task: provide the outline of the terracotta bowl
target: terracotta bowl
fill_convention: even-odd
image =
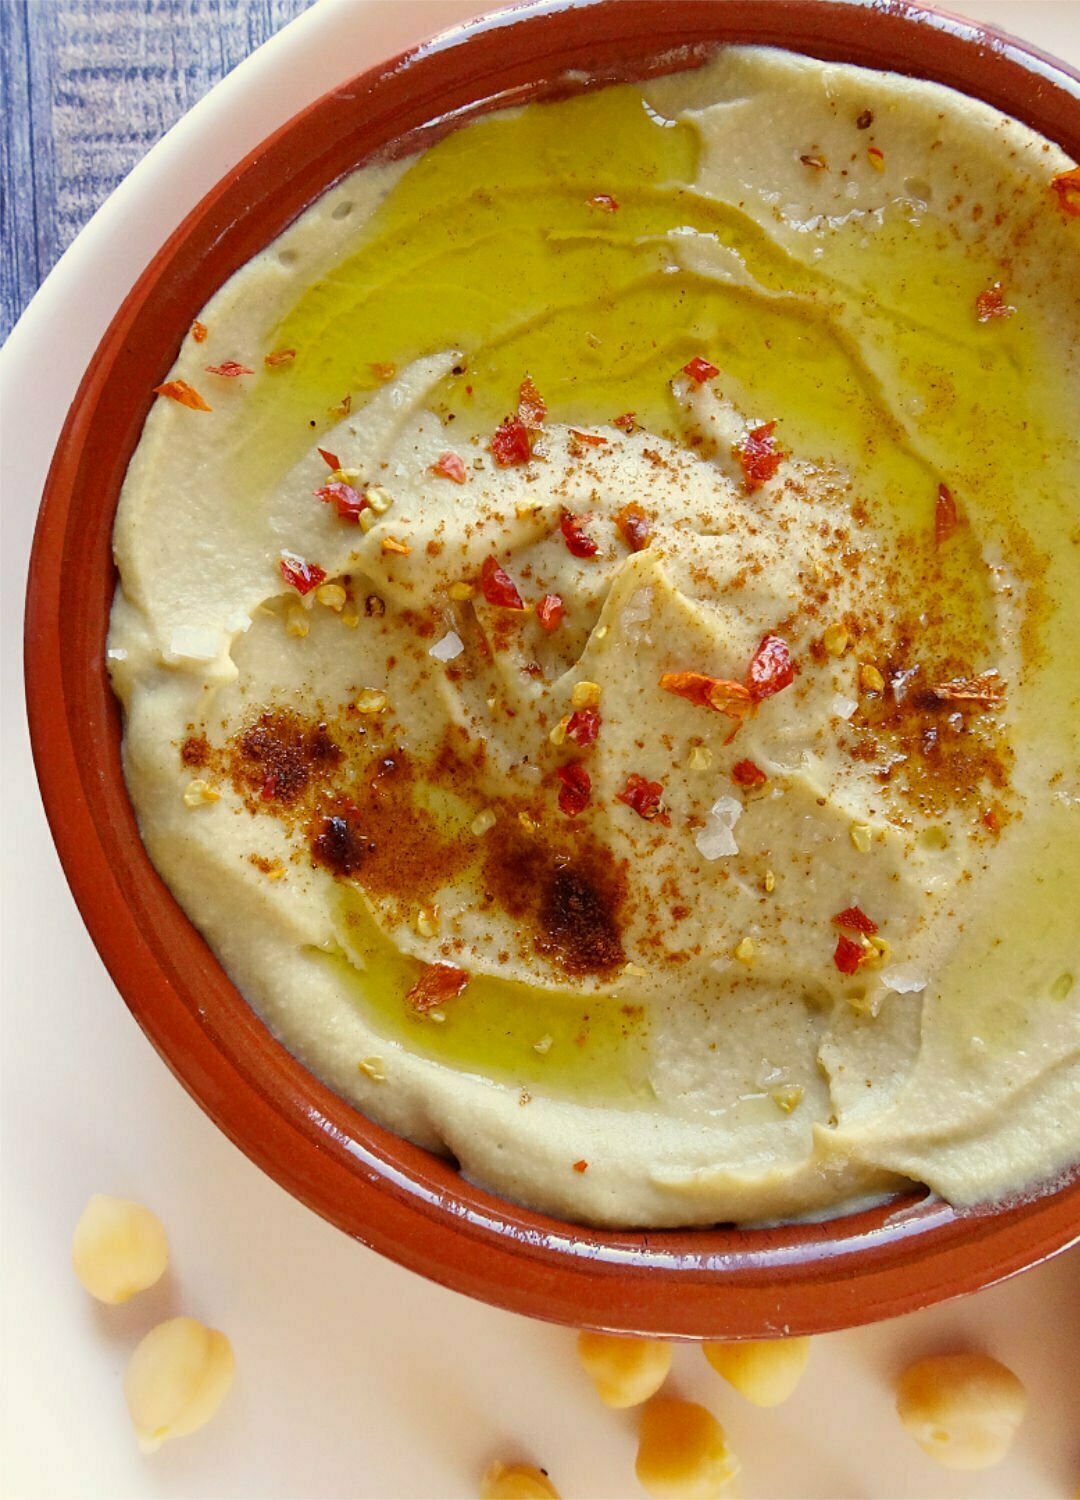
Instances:
[[[121,720],[103,665],[106,628],[115,579],[109,540],[118,493],[152,399],[196,313],[225,279],[281,231],[324,188],[380,148],[413,149],[449,128],[431,122],[567,91],[567,68],[598,79],[639,78],[662,69],[655,59],[686,43],[767,42],[830,59],[905,71],[977,95],[1080,155],[1080,76],[1018,42],[897,0],[852,5],[806,0],[594,0],[580,5],[546,4],[480,20],[371,71],[297,115],[225,178],[171,237],[133,288],[100,345],[71,408],[47,481],[32,558],[26,628],[29,718],[40,786],[58,851],[87,927],[122,995],[158,1051],[206,1112],[252,1160],[312,1209],[376,1250],[452,1288],[523,1313],[577,1325],[697,1338],[816,1332],[890,1316],[987,1285],[1044,1259],[1080,1237],[1080,1178],[1024,1205],[963,1216],[919,1193],[826,1223],[767,1229],[607,1233],[558,1222],[508,1204],[462,1180],[452,1166],[374,1125],[309,1074],[272,1036],[243,1000],[151,866],[138,835],[119,766]]]

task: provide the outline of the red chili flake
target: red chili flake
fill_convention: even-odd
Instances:
[[[941,545],[953,535],[959,524],[958,508],[952,492],[946,484],[940,482],[937,493],[934,522],[936,544]]]
[[[431,471],[438,476],[446,478],[460,485],[466,484],[466,471],[464,462],[460,456],[453,452],[447,451],[440,455],[437,461],[431,465]]]
[[[585,558],[596,555],[599,549],[598,544],[582,529],[584,524],[590,518],[578,516],[564,510],[560,522],[560,527],[568,549],[574,557]]]
[[[588,1163],[586,1159],[581,1159],[573,1163],[573,1170],[578,1173],[584,1173],[588,1168]]]
[[[795,670],[787,644],[782,638],[769,634],[762,639],[750,663],[747,674],[747,685],[753,698],[759,700],[771,696],[789,686],[794,680]]]
[[[318,565],[307,561],[295,554],[286,552],[282,554],[279,563],[279,569],[282,577],[286,583],[295,588],[300,595],[305,595],[324,581],[327,576],[326,571]]]
[[[660,679],[660,687],[695,704],[713,709],[735,720],[737,724],[728,739],[733,738],[740,722],[752,713],[757,702],[782,690],[794,680],[795,670],[787,644],[779,636],[765,635],[750,663],[747,673],[746,685],[696,672],[664,673]]]
[[[606,445],[609,440],[605,437],[597,434],[589,433],[574,429],[571,429],[571,438],[580,443],[589,446],[597,446]]]
[[[391,362],[373,362],[371,365],[372,372],[377,379],[383,382],[393,379],[396,373],[396,365]]]
[[[334,453],[319,447],[317,450],[324,461],[332,471],[340,470],[342,466],[339,457]]]
[[[539,601],[536,608],[537,621],[543,629],[550,633],[557,628],[565,613],[565,605],[561,597],[557,594],[546,594]]]
[[[691,380],[698,384],[704,383],[716,377],[720,369],[702,357],[695,355],[683,368],[683,373],[689,376]]]
[[[573,711],[567,723],[566,730],[567,736],[580,746],[584,747],[596,741],[602,721],[599,713],[590,707]]]
[[[494,556],[490,555],[484,562],[481,569],[481,588],[487,602],[495,606],[511,610],[523,611],[525,607],[519,591],[511,578],[498,564]]]
[[[840,972],[849,976],[855,974],[865,958],[866,950],[862,945],[841,934],[838,938],[833,957],[835,965]]]
[[[517,416],[522,425],[531,432],[538,432],[543,425],[546,415],[546,405],[531,378],[526,374],[519,387],[519,392]]]
[[[884,171],[885,163],[885,157],[883,151],[879,148],[875,146],[870,146],[867,153],[872,165],[879,171]]]
[[[843,910],[831,919],[834,925],[869,936],[876,935],[879,926],[856,905]]]
[[[977,320],[981,323],[986,323],[995,318],[1007,318],[1013,316],[1016,309],[1004,302],[1004,290],[1001,282],[996,281],[976,297],[975,306]]]
[[[651,782],[637,773],[630,773],[623,791],[617,794],[616,799],[628,806],[646,821],[658,821],[668,827],[671,819],[662,809],[663,785],[658,782]]]
[[[279,778],[276,773],[271,773],[265,779],[260,789],[260,796],[261,800],[268,801],[273,799],[277,789]]]
[[[614,418],[612,425],[626,433],[631,434],[637,430],[636,412],[629,411]]]
[[[212,409],[197,391],[185,381],[177,379],[163,384],[153,388],[154,393],[168,398],[175,401],[179,404],[197,411],[210,412]]]
[[[196,343],[201,343],[205,342],[208,336],[208,330],[205,324],[196,319],[191,326],[191,333],[193,338]]]
[[[496,430],[491,439],[490,448],[496,464],[501,467],[512,467],[527,464],[531,456],[531,446],[529,438],[529,430],[519,417],[507,417]]]
[[[987,672],[970,679],[957,678],[931,685],[930,691],[939,702],[970,702],[985,708],[999,707],[1005,698],[1006,686],[995,672]]]
[[[271,368],[283,366],[291,363],[295,360],[297,352],[295,348],[287,348],[267,354],[264,358],[264,364]]]
[[[643,550],[648,544],[651,538],[651,525],[647,514],[641,506],[630,501],[615,514],[616,527],[633,552]]]
[[[663,673],[659,684],[662,689],[698,705],[720,713],[735,721],[726,742],[733,739],[744,719],[754,712],[755,704],[750,690],[740,683],[693,672]]]
[[[591,796],[591,779],[580,762],[571,762],[557,768],[557,774],[562,784],[558,796],[558,804],[561,811],[570,818],[578,815],[589,803]]]
[[[732,779],[738,785],[748,789],[754,789],[766,784],[768,777],[751,759],[744,759],[736,762],[732,769]]]
[[[596,194],[587,200],[589,206],[611,213],[618,211],[620,206],[618,200],[609,194]]]
[[[359,522],[361,513],[370,506],[365,495],[360,494],[354,487],[344,482],[334,482],[312,492],[325,503],[334,505],[339,519],[355,524]]]
[[[220,364],[205,367],[207,373],[230,378],[234,378],[243,375],[249,375],[254,373],[254,369],[227,359]]]
[[[663,690],[684,698],[699,706],[712,707],[711,690],[716,684],[736,689],[737,693],[749,699],[749,691],[739,684],[730,682],[697,672],[662,673],[659,685]]]
[[[416,982],[405,995],[406,1003],[419,1013],[424,1014],[439,1008],[443,1003],[460,995],[469,982],[469,973],[455,966],[441,962],[425,966]]]
[[[1080,217],[1080,166],[1054,177],[1049,186],[1057,196],[1059,207],[1070,217]]]
[[[750,430],[733,449],[742,467],[746,492],[751,495],[775,476],[784,454],[776,448],[773,436],[776,425],[775,419]]]

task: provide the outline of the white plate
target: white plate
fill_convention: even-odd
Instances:
[[[261,1500],[445,1500],[476,1495],[479,1474],[491,1456],[527,1457],[548,1466],[565,1497],[633,1497],[634,1417],[601,1408],[575,1362],[571,1334],[465,1301],[363,1250],[290,1199],[225,1140],[180,1089],[138,1031],[92,949],[59,871],[36,794],[24,725],[20,668],[22,581],[36,506],[52,449],[79,378],[116,306],[169,231],[232,164],[293,113],[345,77],[482,8],[472,0],[322,0],[219,84],[136,168],[62,258],[8,342],[0,372],[3,454],[2,678],[5,864],[2,1038],[2,1218],[3,1492],[10,1500],[153,1497]],[[1080,1385],[1080,1259],[1076,1251],[1003,1287],[904,1320],[819,1340],[809,1377],[786,1408],[760,1413],[725,1388],[693,1347],[676,1351],[675,1384],[719,1414],[743,1462],[746,1497],[995,1497],[999,1500],[1062,1500],[1080,1485],[1076,1400]],[[947,1474],[925,1459],[897,1426],[889,1383],[906,1360],[933,1349],[984,1346],[1013,1366],[1029,1386],[1033,1409],[1013,1455],[983,1475]],[[155,1320],[182,1309],[229,1331],[240,1371],[227,1407],[207,1430],[145,1459],[134,1448],[119,1383],[131,1347]],[[163,1285],[119,1310],[90,1304],[68,1267],[69,1234],[88,1194],[99,1190],[134,1196],[158,1208],[169,1230],[174,1265]],[[953,9],[1007,28],[1080,63],[1080,7],[1075,0],[954,0]]]

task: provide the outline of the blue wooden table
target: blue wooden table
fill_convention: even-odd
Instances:
[[[48,271],[95,210],[153,144],[202,95],[268,37],[306,8],[313,0],[0,0],[0,338],[4,338]]]

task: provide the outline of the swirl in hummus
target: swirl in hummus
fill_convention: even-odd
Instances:
[[[216,294],[185,341],[132,459],[118,512],[110,669],[125,710],[124,770],[149,854],[246,997],[289,1049],[363,1110],[503,1195],[573,1219],[621,1226],[760,1221],[833,1211],[915,1181],[965,1205],[1044,1185],[1080,1158],[1080,755],[1078,751],[1080,286],[1080,177],[1060,150],[987,107],[936,86],[760,49],[733,48],[694,70],[483,118],[408,160],[367,166],[334,188]]]

